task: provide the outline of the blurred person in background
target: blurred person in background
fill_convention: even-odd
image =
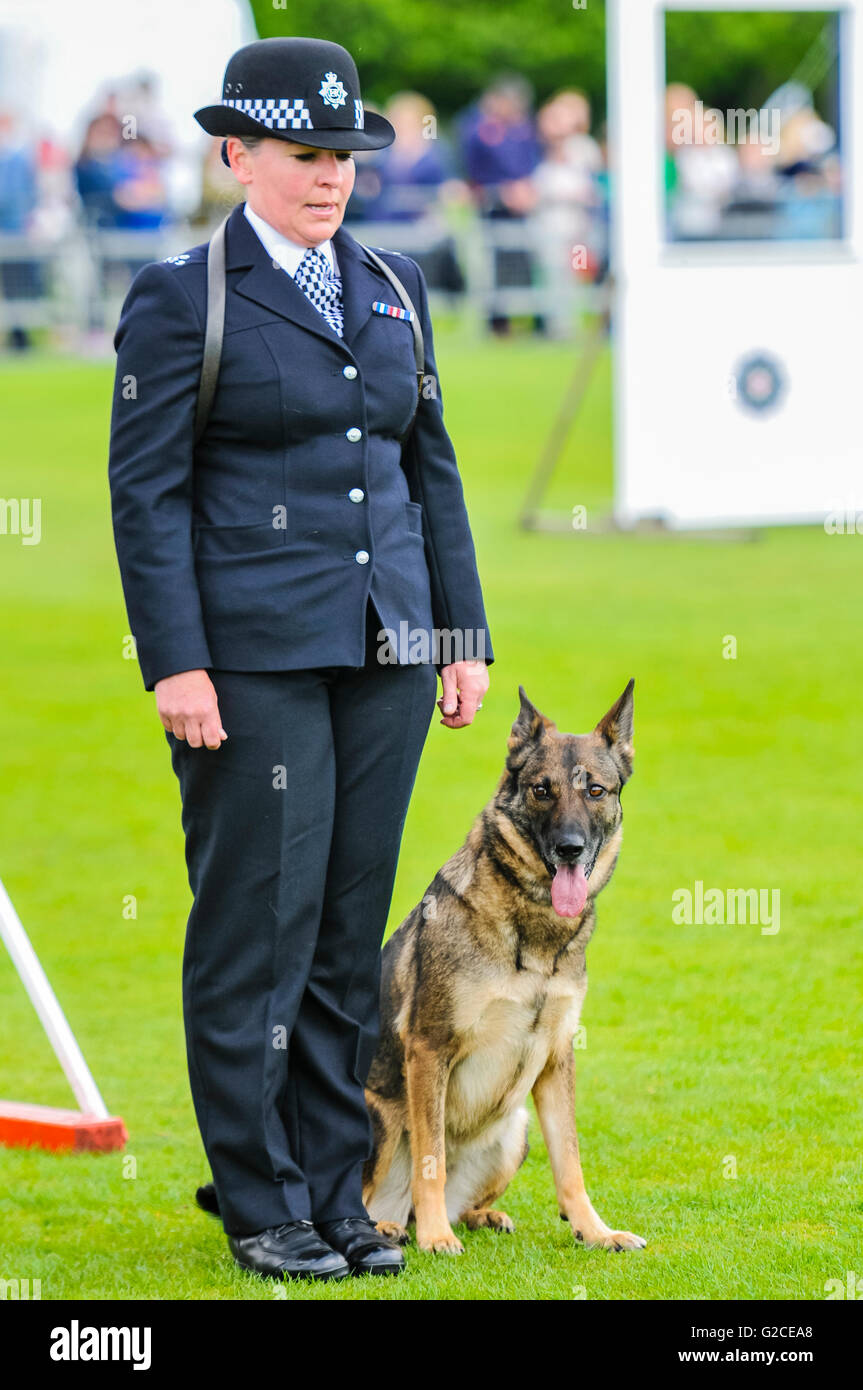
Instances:
[[[416,92],[402,92],[395,95],[386,106],[385,115],[396,132],[395,143],[377,154],[369,172],[374,176],[374,185],[369,184],[362,210],[363,220],[423,225],[432,241],[421,250],[407,240],[402,249],[415,256],[425,275],[429,287],[451,293],[463,293],[464,280],[457,258],[454,239],[449,235],[442,214],[444,200],[459,200],[468,197],[464,183],[455,178],[452,153],[438,135],[437,114],[429,99]],[[395,245],[400,241],[396,232],[389,240]]]
[[[755,130],[737,143],[738,168],[727,209],[729,216],[744,215],[752,220],[751,225],[755,230],[759,227],[768,229],[769,236],[776,233],[776,219],[782,194],[782,183],[777,166],[776,158],[767,141],[763,140]]]
[[[345,214],[345,223],[365,222],[374,220],[374,209],[382,191],[381,163],[384,151],[373,149],[354,152],[356,176],[353,194]],[[365,111],[378,115],[382,115],[380,108],[366,101]]]
[[[97,353],[105,350],[105,304],[108,298],[112,270],[117,268],[102,252],[102,233],[116,230],[120,211],[115,194],[120,179],[119,162],[122,128],[120,121],[114,110],[105,107],[88,122],[73,172],[83,220],[89,235],[92,269],[88,291],[87,320],[87,348]]]
[[[610,223],[612,160],[608,142],[607,124],[604,120],[598,130],[597,139],[602,164],[595,177],[595,185],[598,201],[594,213],[594,244],[597,260],[592,272],[597,283],[604,282],[610,271]]]
[[[94,234],[91,244],[93,274],[88,315],[88,331],[93,349],[100,351],[104,345],[104,307],[114,287],[125,286],[152,257],[153,247],[144,236],[158,231],[169,218],[169,199],[164,174],[165,154],[149,137],[134,111],[117,114],[125,102],[112,92],[98,114],[89,121],[73,172],[86,227]],[[113,234],[141,234],[141,253],[130,252],[127,238],[116,244]]]
[[[162,108],[157,95],[158,86],[156,77],[149,73],[143,73],[136,76],[124,93],[123,98],[127,112],[135,117],[138,133],[146,136],[154,155],[162,159],[168,159],[174,153],[175,143],[174,134],[168,117]]]
[[[475,189],[478,206],[483,215],[522,215],[534,205],[530,179],[541,157],[541,148],[531,113],[531,88],[526,80],[515,74],[500,76],[482,95],[476,107],[468,111],[461,124],[462,155],[467,175]]]
[[[178,140],[174,124],[159,96],[159,79],[150,72],[136,74],[121,85],[124,137],[144,139],[146,159],[139,158],[133,173],[135,182],[139,185],[144,174],[144,164],[151,189],[148,223],[151,231],[179,219],[186,220],[199,216],[202,204],[208,195],[203,186],[203,175],[216,175],[212,162],[206,172],[202,164],[205,147]],[[230,207],[230,203],[214,210],[216,221]],[[140,216],[136,221],[142,228],[143,220]]]
[[[396,143],[380,153],[377,163],[380,179],[380,192],[372,204],[367,207],[367,214],[371,220],[403,221],[418,221],[436,205],[442,188],[453,172],[451,162],[437,137],[437,116],[434,108],[428,99],[415,92],[401,92],[392,98],[385,109],[385,114],[396,132]]]
[[[89,227],[112,228],[117,226],[119,207],[114,196],[120,179],[119,159],[122,136],[122,129],[119,117],[107,110],[103,110],[89,122],[74,169],[75,183],[81,203],[85,221]]]
[[[829,238],[841,235],[841,170],[835,130],[817,114],[812,93],[800,83],[787,82],[767,100],[779,110],[779,151],[775,163],[781,186],[782,223],[776,235],[788,238]]]
[[[116,207],[115,226],[119,231],[150,232],[158,230],[170,219],[167,190],[163,174],[163,158],[145,135],[139,134],[136,138],[123,141],[117,156],[117,180],[114,193]],[[141,257],[129,257],[125,262],[127,273],[132,277],[151,259],[150,248],[143,246]]]
[[[129,230],[151,230],[160,227],[168,218],[167,194],[162,172],[162,161],[148,137],[143,134],[134,139],[123,141],[117,155],[116,168],[117,176],[114,194],[116,209],[116,227]]]
[[[466,175],[472,187],[480,217],[491,220],[523,221],[535,207],[536,197],[532,176],[541,158],[541,149],[531,111],[532,92],[529,83],[518,74],[505,74],[495,80],[461,121],[461,152]],[[529,287],[532,283],[532,259],[529,249],[497,247],[494,252],[494,282],[496,288]],[[510,324],[507,316],[496,314],[489,317],[489,326],[496,334],[507,334]],[[544,324],[539,316],[533,322],[537,331],[543,331]]]
[[[13,113],[0,110],[0,236],[24,237],[30,229],[38,201],[36,160],[34,152],[22,137]],[[17,259],[3,260],[0,250],[0,291],[4,300],[11,301],[38,298],[42,291],[41,271],[38,263]],[[8,330],[7,345],[15,351],[26,350],[30,345],[29,335],[23,326],[11,324]]]
[[[591,112],[587,97],[578,90],[563,90],[548,101],[538,112],[537,124],[544,154],[532,177],[536,195],[535,224],[538,232],[537,251],[544,268],[547,285],[567,292],[571,287],[577,248],[581,248],[589,265],[589,274],[595,277],[598,258],[594,246],[598,239],[594,216],[602,202],[597,181],[603,162],[599,146],[590,134]],[[548,316],[548,330],[555,336],[567,336],[570,331],[567,296],[565,292],[560,301],[561,313]]]
[[[668,202],[669,234],[672,239],[696,239],[720,235],[723,210],[730,199],[738,174],[738,161],[735,149],[721,141],[714,141],[712,130],[706,129],[699,115],[698,100],[695,90],[684,84],[674,83],[667,86],[665,103],[666,125],[665,183]]]
[[[240,199],[241,191],[234,176],[221,157],[221,138],[211,138],[207,144],[201,169],[201,193],[199,205],[191,220],[193,225],[210,227],[217,223]]]

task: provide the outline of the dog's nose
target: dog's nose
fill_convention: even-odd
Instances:
[[[581,857],[585,848],[585,839],[580,836],[570,836],[557,842],[554,847],[556,855],[562,862],[571,864],[577,862]]]

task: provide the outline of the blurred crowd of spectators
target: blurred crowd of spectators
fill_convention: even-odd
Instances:
[[[391,224],[386,243],[417,255],[432,287],[458,294],[466,285],[453,228],[472,218],[485,233],[492,288],[571,287],[576,277],[598,283],[608,271],[608,170],[604,137],[593,134],[591,107],[583,91],[563,89],[535,109],[531,86],[519,75],[501,75],[445,128],[428,97],[414,92],[398,92],[383,109],[398,135],[388,149],[356,155],[357,179],[346,220],[353,224]],[[143,73],[99,97],[88,114],[75,148],[35,138],[0,108],[0,293],[6,301],[39,297],[43,267],[19,250],[12,260],[10,237],[54,244],[76,226],[83,226],[100,245],[122,232],[126,249],[115,263],[127,275],[156,254],[142,237],[139,256],[129,249],[136,233],[153,233],[177,223],[192,223],[204,236],[241,192],[220,158],[220,139],[180,147],[160,106],[154,79]],[[667,88],[665,175],[668,237],[679,240],[733,236],[839,236],[840,172],[836,133],[814,112],[810,93],[790,82],[774,96],[780,137],[768,147],[759,129],[717,140],[697,123],[704,110],[693,89],[677,83]],[[489,312],[489,327],[500,334],[510,329],[507,314]],[[12,328],[11,345],[26,346],[26,331]],[[102,267],[96,271],[97,294],[107,281]],[[534,328],[548,330],[542,313],[534,314]],[[689,116],[689,135],[681,139],[681,118]]]
[[[165,120],[159,111],[151,78],[143,76],[128,87],[106,94],[88,119],[78,148],[33,135],[13,112],[0,109],[0,232],[48,238],[66,230],[77,219],[101,229],[153,229],[172,219],[173,213],[165,179],[165,168],[175,153]]]
[[[534,218],[536,230],[526,239],[536,250],[496,250],[494,275],[499,283],[523,287],[548,277],[573,276],[573,243],[587,248],[578,259],[578,273],[596,279],[604,265],[606,189],[602,149],[591,133],[591,107],[581,91],[563,91],[534,111],[530,85],[518,76],[502,76],[443,131],[432,103],[418,92],[400,92],[382,109],[397,130],[396,144],[383,151],[357,155],[357,181],[346,219],[351,223],[391,223],[440,231],[420,256],[432,286],[458,294],[464,287],[464,274],[447,224],[466,216],[513,222]],[[0,111],[0,236],[27,236],[48,243],[76,225],[101,233],[154,232],[178,222],[211,227],[241,191],[220,160],[220,140],[197,146],[197,168],[190,171],[189,148],[180,149],[158,101],[154,79],[143,74],[101,96],[91,110],[75,149],[31,136],[10,112]],[[6,299],[33,295],[39,268],[20,260],[4,265],[0,250],[0,287]],[[507,320],[495,319],[493,326],[504,331]]]
[[[837,132],[816,113],[811,92],[799,83],[789,82],[780,87],[759,111],[720,112],[704,106],[691,86],[675,83],[666,88],[666,137],[665,178],[668,239],[681,241],[768,238],[772,240],[834,238],[841,235],[841,164]]]
[[[585,94],[574,89],[559,92],[533,113],[530,84],[517,76],[503,76],[492,84],[455,122],[451,140],[438,135],[436,114],[424,96],[402,92],[391,101],[385,112],[398,133],[394,145],[361,162],[350,215],[354,221],[414,221],[431,216],[442,202],[468,205],[485,222],[530,223],[513,240],[493,248],[492,274],[495,287],[521,289],[537,284],[563,286],[576,274],[595,280],[601,277],[607,262],[607,189],[604,154],[591,130],[591,109]],[[454,248],[445,238],[423,265],[430,282],[441,288],[460,288]],[[492,314],[489,321],[493,331],[504,334],[510,326],[507,315]],[[547,326],[543,315],[535,315],[533,327],[542,332]]]

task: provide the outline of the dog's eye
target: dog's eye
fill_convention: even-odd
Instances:
[[[549,788],[544,784],[536,784],[532,787],[533,795],[539,799],[545,799],[550,795]]]
[[[598,799],[605,795],[606,789],[599,784],[594,783],[589,786],[588,791],[589,796],[594,799]]]

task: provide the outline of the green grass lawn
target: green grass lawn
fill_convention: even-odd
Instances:
[[[288,1287],[288,1299],[823,1299],[825,1280],[862,1273],[860,830],[861,539],[812,528],[774,529],[751,541],[522,533],[515,521],[528,476],[573,365],[567,348],[523,340],[482,345],[444,330],[437,342],[447,419],[459,452],[496,655],[482,715],[473,728],[453,733],[433,720],[408,819],[389,926],[395,928],[463,837],[497,782],[521,682],[540,709],[573,733],[590,728],[635,675],[636,772],[624,795],[625,841],[614,880],[601,898],[583,1019],[588,1045],[578,1053],[578,1126],[588,1191],[604,1220],[647,1237],[646,1250],[622,1256],[579,1249],[557,1214],[552,1179],[534,1116],[529,1157],[501,1203],[517,1223],[514,1237],[460,1231],[467,1253],[456,1260],[410,1252],[402,1278]],[[42,498],[42,544],[0,535],[0,870],[108,1103],[131,1132],[126,1155],[62,1157],[0,1149],[0,1277],[42,1279],[42,1298],[268,1299],[273,1288],[235,1270],[219,1225],[193,1207],[193,1187],[208,1176],[188,1090],[181,1014],[180,961],[188,905],[178,791],[152,697],[121,650],[127,629],[111,535],[106,466],[110,366],[40,362],[3,366],[2,495]],[[9,961],[0,948],[0,1096],[65,1106],[70,1093]],[[599,371],[546,503],[568,514],[577,503],[598,517],[611,495],[608,363]],[[768,936],[756,925],[675,925],[671,894],[699,880],[707,887],[780,889],[780,931]],[[737,659],[722,658],[727,635],[737,638]],[[137,917],[123,915],[128,894],[137,899]]]

